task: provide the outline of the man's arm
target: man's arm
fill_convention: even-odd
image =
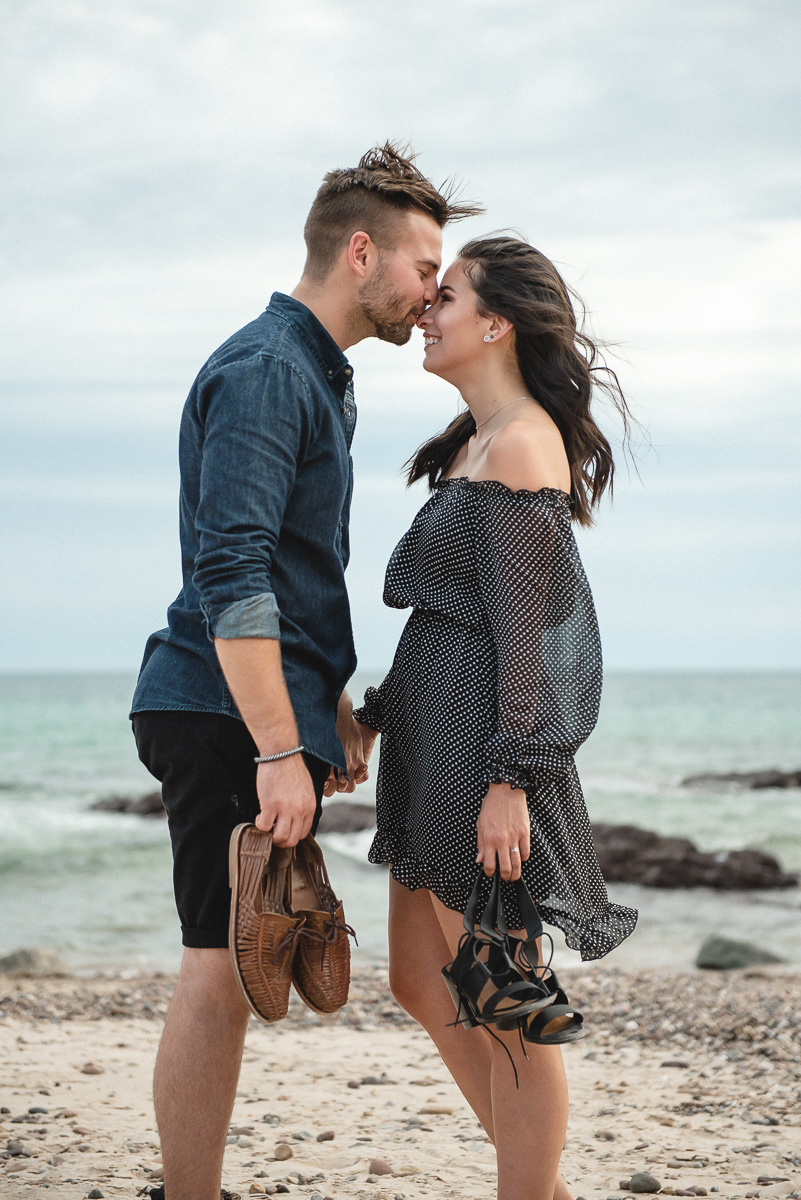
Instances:
[[[203,612],[224,676],[261,756],[281,752],[299,745],[297,725],[283,675],[280,648],[280,615],[271,582],[272,558],[300,462],[313,431],[313,417],[306,388],[297,372],[286,363],[257,355],[212,373],[199,391],[197,406],[203,429],[203,459],[196,522],[199,546],[193,574]],[[310,831],[315,809],[312,781],[301,754],[258,767],[257,788],[261,810],[256,822],[260,829],[272,830],[277,844],[293,845]]]
[[[215,638],[215,647],[220,664],[239,711],[257,746],[259,756],[271,755],[299,746],[298,729],[282,670],[280,643],[276,638]],[[257,792],[261,810],[255,822],[258,828],[273,832],[274,842],[284,846],[293,846],[310,832],[316,808],[316,800],[311,777],[300,753],[268,764],[260,764],[257,769]]]

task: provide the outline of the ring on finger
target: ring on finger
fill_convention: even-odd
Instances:
[[[520,855],[520,851],[519,847],[512,847],[510,851],[511,855],[512,854]]]

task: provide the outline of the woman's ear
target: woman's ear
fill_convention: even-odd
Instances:
[[[498,342],[503,340],[514,328],[511,322],[507,319],[501,316],[493,315],[490,319],[484,338],[485,341],[492,342]]]

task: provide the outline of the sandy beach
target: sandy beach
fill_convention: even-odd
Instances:
[[[801,1196],[801,973],[783,967],[724,973],[627,972],[595,968],[570,971],[570,997],[584,1011],[591,1035],[565,1050],[573,1103],[562,1168],[576,1196],[622,1198],[632,1194],[622,1185],[637,1171],[651,1171],[665,1194],[719,1194],[720,1198]],[[494,1153],[425,1034],[388,997],[385,967],[360,964],[354,972],[350,1005],[339,1014],[322,1020],[296,1001],[285,1022],[268,1028],[252,1021],[225,1162],[224,1185],[244,1196],[265,1194],[398,1200],[438,1197],[484,1200],[494,1193]],[[165,976],[129,979],[5,979],[0,985],[2,1196],[10,1200],[46,1193],[68,1200],[90,1196],[129,1197],[160,1178],[160,1157],[150,1098],[152,1064],[173,980]]]

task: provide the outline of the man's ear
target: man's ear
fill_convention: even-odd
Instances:
[[[349,269],[359,278],[364,279],[369,273],[378,256],[377,248],[369,234],[363,231],[357,231],[351,236],[346,253],[346,259]]]

